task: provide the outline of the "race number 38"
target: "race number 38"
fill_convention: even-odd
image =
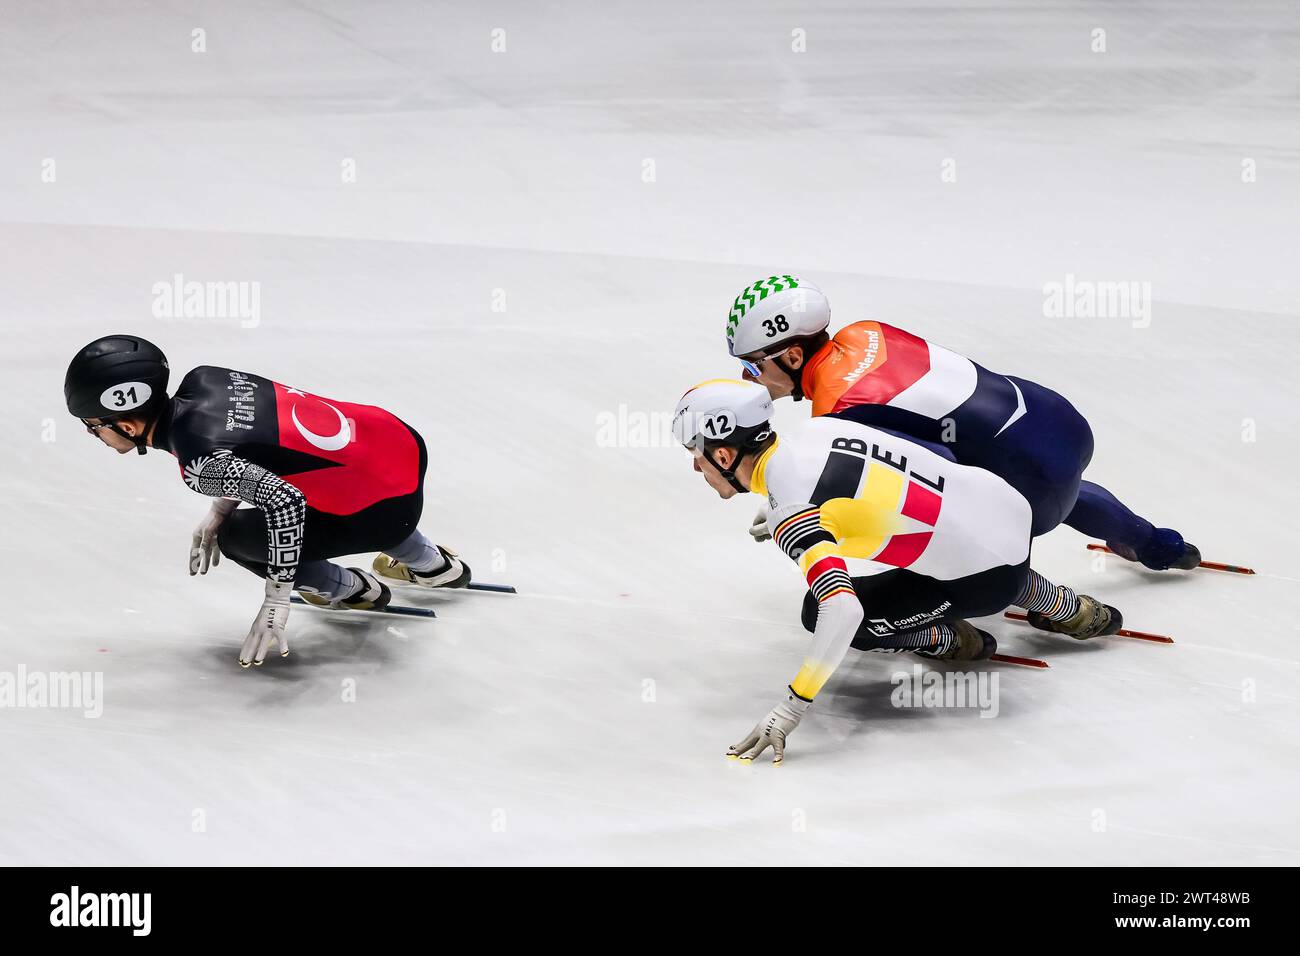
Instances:
[[[104,391],[100,397],[100,405],[112,412],[121,412],[136,408],[148,401],[152,394],[151,388],[147,383],[139,382],[126,382],[112,386]]]

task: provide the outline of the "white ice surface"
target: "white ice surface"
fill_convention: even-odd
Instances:
[[[565,3],[464,5],[327,3],[6,4],[0,10],[0,375],[5,397],[0,671],[103,671],[103,717],[65,710],[0,709],[0,863],[1300,863],[1296,541],[1298,234],[1300,12],[1282,3],[992,4]],[[1254,564],[1260,575],[1159,575],[1112,563],[1099,572],[1079,535],[1063,528],[1035,544],[1040,571],[1121,606],[1132,625],[1175,635],[1172,648],[1116,639],[1083,646],[990,620],[1006,651],[1050,659],[1047,672],[1000,667],[1000,714],[891,708],[889,674],[910,660],[852,653],[793,738],[785,767],[730,765],[721,754],[775,702],[801,660],[800,581],[777,549],[748,541],[753,499],[719,503],[677,448],[599,446],[598,415],[666,412],[689,384],[732,368],[721,352],[724,309],[738,287],[771,269],[802,271],[830,293],[837,323],[877,316],[1066,393],[1099,435],[1093,476],[1159,523],[1180,527],[1210,558]],[[330,396],[388,406],[424,432],[433,459],[422,528],[521,595],[432,595],[437,622],[291,616],[294,656],[244,672],[234,656],[261,597],[258,582],[233,565],[196,580],[183,572],[190,530],[205,509],[164,454],[114,458],[67,419],[59,389],[68,356],[88,340],[119,329],[145,334],[165,347],[178,374],[200,362],[244,368]],[[1154,321],[1044,319],[1041,286],[1065,276],[1153,282]],[[173,276],[261,282],[262,321],[153,319],[151,287]],[[1107,29],[1108,53],[1089,52],[1092,28]],[[190,52],[192,28],[206,28],[208,53]],[[491,28],[506,28],[507,52],[490,53]],[[792,29],[807,30],[807,53],[790,52]],[[345,157],[357,160],[358,182],[339,181]],[[785,402],[779,423],[808,414]]]

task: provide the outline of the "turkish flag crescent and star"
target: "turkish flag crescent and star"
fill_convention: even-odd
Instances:
[[[381,408],[326,399],[274,382],[279,438],[281,446],[334,463],[338,467],[326,467],[281,476],[304,493],[310,506],[322,512],[345,515],[355,513],[383,499],[416,492],[419,481],[419,448],[412,432],[400,419]]]

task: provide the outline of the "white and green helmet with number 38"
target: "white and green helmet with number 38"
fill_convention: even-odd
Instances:
[[[778,355],[796,341],[824,332],[829,327],[830,313],[828,301],[820,289],[808,281],[789,275],[779,275],[759,279],[742,290],[732,303],[728,317],[726,330],[729,354],[742,361],[748,371],[756,376],[759,369],[750,366],[758,360]]]
[[[773,412],[773,404],[766,388],[756,383],[727,379],[715,379],[700,384],[687,391],[678,402],[672,424],[674,437],[686,448],[708,460],[737,490],[744,491],[735,478],[735,470],[746,455],[761,449],[773,434],[770,420]],[[711,453],[711,448],[734,447],[739,453],[729,468],[721,466]]]

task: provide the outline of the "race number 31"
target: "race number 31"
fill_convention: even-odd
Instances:
[[[126,382],[109,387],[100,396],[100,405],[112,412],[122,412],[136,408],[148,401],[151,396],[151,388],[147,383],[139,382]]]

